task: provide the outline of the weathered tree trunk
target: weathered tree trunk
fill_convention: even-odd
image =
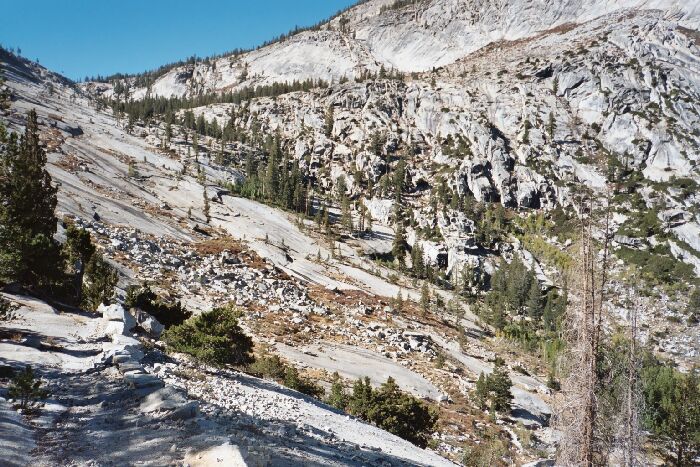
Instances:
[[[605,297],[604,292],[607,280],[609,227],[609,209],[606,214],[602,263],[599,264],[593,237],[595,204],[592,198],[585,196],[580,205],[581,223],[581,244],[579,257],[575,271],[571,301],[567,307],[567,329],[564,336],[568,345],[567,352],[563,359],[564,371],[568,376],[563,380],[562,391],[556,402],[555,424],[559,426],[563,433],[557,458],[558,464],[565,465],[590,466],[596,465],[599,459],[607,456],[607,451],[602,447],[598,437],[598,407],[597,392],[599,388],[597,369],[603,336],[602,326]]]

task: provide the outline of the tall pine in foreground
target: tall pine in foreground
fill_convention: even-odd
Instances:
[[[18,282],[24,286],[34,289],[47,289],[62,277],[61,251],[58,243],[53,237],[56,232],[57,222],[54,212],[57,202],[57,188],[52,185],[52,179],[45,166],[47,161],[46,155],[40,144],[36,111],[32,110],[28,114],[25,134],[18,140],[15,134],[1,137],[5,140],[0,142],[0,278],[6,282]]]

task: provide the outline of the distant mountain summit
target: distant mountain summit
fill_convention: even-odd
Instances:
[[[627,11],[629,15],[648,10],[656,10],[660,19],[671,20],[691,29],[697,29],[700,19],[700,6],[697,2],[677,0],[521,0],[517,1],[447,0],[371,0],[364,1],[317,27],[303,31],[253,51],[170,68],[152,78],[149,86],[140,85],[134,80],[127,80],[132,90],[131,97],[138,99],[148,94],[166,97],[192,96],[209,92],[223,92],[247,86],[269,85],[273,83],[323,79],[330,82],[361,77],[365,72],[377,73],[381,68],[406,72],[423,72],[450,65],[489,44],[535,37],[553,29],[577,25],[621,11]],[[111,94],[109,87],[96,86],[104,93]]]

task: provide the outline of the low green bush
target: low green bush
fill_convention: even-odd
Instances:
[[[285,386],[291,389],[316,398],[322,398],[324,394],[324,389],[311,380],[311,379],[300,376],[298,370],[292,366],[288,366],[285,371],[283,382]]]
[[[257,377],[271,379],[277,381],[283,381],[285,374],[286,366],[279,356],[274,354],[270,355],[264,355],[255,359],[255,361],[248,365],[246,369],[247,372]]]
[[[253,346],[253,340],[243,332],[238,323],[240,312],[228,306],[214,309],[191,318],[178,325],[171,326],[163,333],[163,339],[171,350],[189,354],[204,362],[219,365],[229,364],[234,365],[245,365],[253,362],[252,350]]]
[[[185,320],[191,317],[191,312],[185,309],[180,302],[168,303],[161,298],[151,289],[149,285],[145,284],[141,286],[130,286],[127,290],[125,305],[127,309],[134,308],[138,308],[148,313],[152,316],[167,328],[173,326],[182,324]]]
[[[426,447],[431,436],[436,428],[438,417],[437,410],[415,397],[400,390],[393,378],[389,377],[385,383],[378,389],[373,389],[368,378],[358,380],[353,387],[353,392],[348,403],[348,410],[354,415],[404,439],[422,448]]]
[[[640,270],[642,277],[651,284],[661,284],[672,285],[681,281],[694,281],[695,277],[692,266],[685,263],[671,256],[667,246],[659,246],[650,250],[639,250],[622,247],[616,252],[617,256],[627,263],[637,266]]]
[[[284,363],[279,356],[272,354],[265,354],[254,361],[247,366],[246,371],[255,376],[273,380],[289,388],[310,396],[321,399],[324,394],[324,389],[310,379],[300,375],[297,369]]]
[[[42,381],[36,378],[33,370],[31,366],[27,365],[23,371],[16,373],[11,382],[8,391],[9,398],[16,400],[20,409],[28,409],[38,399],[47,397],[48,392],[41,388]]]

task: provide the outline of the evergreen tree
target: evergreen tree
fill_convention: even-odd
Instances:
[[[666,448],[670,455],[670,461],[677,466],[690,466],[700,453],[700,391],[700,380],[697,369],[693,369],[689,374],[685,375],[670,367],[655,362],[643,370],[643,389],[645,401],[645,413],[644,420],[645,424],[650,430],[654,438]]]
[[[54,213],[57,202],[57,188],[52,185],[52,179],[46,168],[46,155],[40,144],[36,111],[32,110],[28,114],[25,132],[18,144],[15,134],[10,136],[2,151],[0,163],[0,268],[0,277],[7,281],[17,281],[28,287],[49,287],[63,277],[63,262],[59,245],[53,238],[57,227],[57,220]]]
[[[85,229],[75,227],[73,223],[66,228],[66,241],[63,247],[71,269],[75,277],[74,286],[76,303],[80,304],[82,300],[83,277],[85,269],[95,252],[95,247],[92,243],[90,235]]]
[[[369,378],[365,377],[364,379],[360,378],[354,383],[352,395],[349,402],[348,407],[351,414],[363,420],[368,420],[368,414],[370,410],[372,402],[372,389]]]
[[[127,134],[131,135],[133,132],[136,121],[136,116],[132,114],[131,113],[128,117],[127,124],[125,129]]]
[[[372,133],[370,140],[370,149],[372,153],[381,156],[383,153],[383,149],[385,141],[384,140],[385,137],[378,130]]]
[[[246,175],[249,179],[257,174],[257,165],[252,152],[248,152],[246,155],[245,170]]]
[[[392,254],[394,258],[398,263],[400,268],[403,269],[404,265],[404,260],[406,252],[408,245],[406,240],[404,227],[402,221],[397,221],[396,226],[395,234],[392,246]]]
[[[210,214],[210,206],[209,199],[207,195],[206,186],[203,191],[203,211],[206,221],[207,225],[209,223],[211,219]]]
[[[27,365],[23,371],[18,373],[12,380],[8,389],[8,393],[9,397],[18,401],[20,409],[27,409],[34,400],[46,397],[49,393],[41,388],[42,382],[40,379],[36,379],[34,372],[31,366]]]
[[[423,256],[423,250],[419,242],[416,241],[411,251],[411,256],[412,272],[413,276],[417,278],[421,278],[425,277],[425,266]]]
[[[554,115],[551,111],[548,117],[547,132],[550,139],[551,141],[553,138],[556,127]]]
[[[401,289],[399,289],[396,296],[394,300],[394,309],[396,313],[400,313],[403,311],[404,303],[403,297],[401,291]]]
[[[476,403],[479,408],[483,410],[487,407],[487,403],[489,399],[488,388],[486,378],[483,372],[481,372],[477,381],[474,394]]]
[[[430,306],[431,299],[430,298],[430,292],[428,286],[426,282],[424,282],[421,289],[421,294],[420,301],[421,309],[424,315],[428,313]]]
[[[83,285],[82,296],[82,306],[88,310],[94,311],[102,304],[109,304],[114,297],[115,287],[118,281],[118,275],[115,269],[108,263],[103,258],[101,254],[95,253],[91,257],[85,268],[85,281]]]
[[[343,196],[341,200],[341,222],[344,228],[351,234],[352,234],[354,230],[351,210],[349,197]]]
[[[266,171],[265,194],[267,199],[271,200],[279,193],[279,162],[277,158],[277,151],[271,151]]]
[[[298,163],[296,160],[293,165],[291,178],[294,186],[293,199],[292,204],[295,211],[301,213],[306,213],[306,204],[307,194],[303,179],[300,172]]]
[[[206,135],[207,133],[206,128],[207,130],[207,124],[204,118],[204,114],[200,114],[197,119],[196,124],[196,131],[201,135]]]
[[[10,108],[11,98],[9,88],[6,87],[5,82],[6,82],[1,65],[0,66],[0,113]]]
[[[163,335],[163,339],[170,348],[176,351],[190,354],[207,363],[221,365],[245,365],[255,361],[252,354],[253,344],[252,339],[244,333],[239,324],[240,312],[232,307],[221,307],[200,314],[177,325],[174,325],[167,329]]]
[[[422,448],[426,447],[431,434],[435,429],[438,418],[437,412],[418,399],[401,391],[393,378],[389,377],[385,383],[373,394],[371,407],[368,413],[368,419],[379,427],[392,433]]]
[[[199,151],[198,136],[196,132],[192,134],[192,151],[194,155],[195,161],[198,161],[199,153]]]
[[[534,323],[538,323],[541,319],[543,310],[542,307],[542,293],[538,282],[536,278],[531,281],[530,288],[525,306],[528,316],[532,319]]]
[[[402,200],[402,196],[405,189],[406,171],[406,166],[405,162],[402,157],[398,162],[393,174],[393,181],[395,197],[396,204],[401,204]]]
[[[512,399],[512,395],[511,391],[512,383],[505,367],[505,362],[500,358],[496,358],[493,372],[487,377],[487,385],[489,389],[492,411],[503,413],[510,412],[510,403]]]
[[[334,371],[333,378],[329,396],[325,402],[333,407],[340,410],[346,410],[348,403],[348,397],[346,393],[340,377],[338,373]]]
[[[327,109],[324,121],[324,133],[327,138],[331,138],[334,124],[334,106],[332,105]]]
[[[548,292],[542,316],[544,330],[551,332],[556,331],[559,325],[559,321],[566,309],[567,301],[567,297],[566,293],[560,296],[555,290],[551,290]]]
[[[700,286],[696,286],[694,290],[690,295],[688,303],[686,307],[686,312],[688,319],[689,324],[697,324],[700,320]]]

